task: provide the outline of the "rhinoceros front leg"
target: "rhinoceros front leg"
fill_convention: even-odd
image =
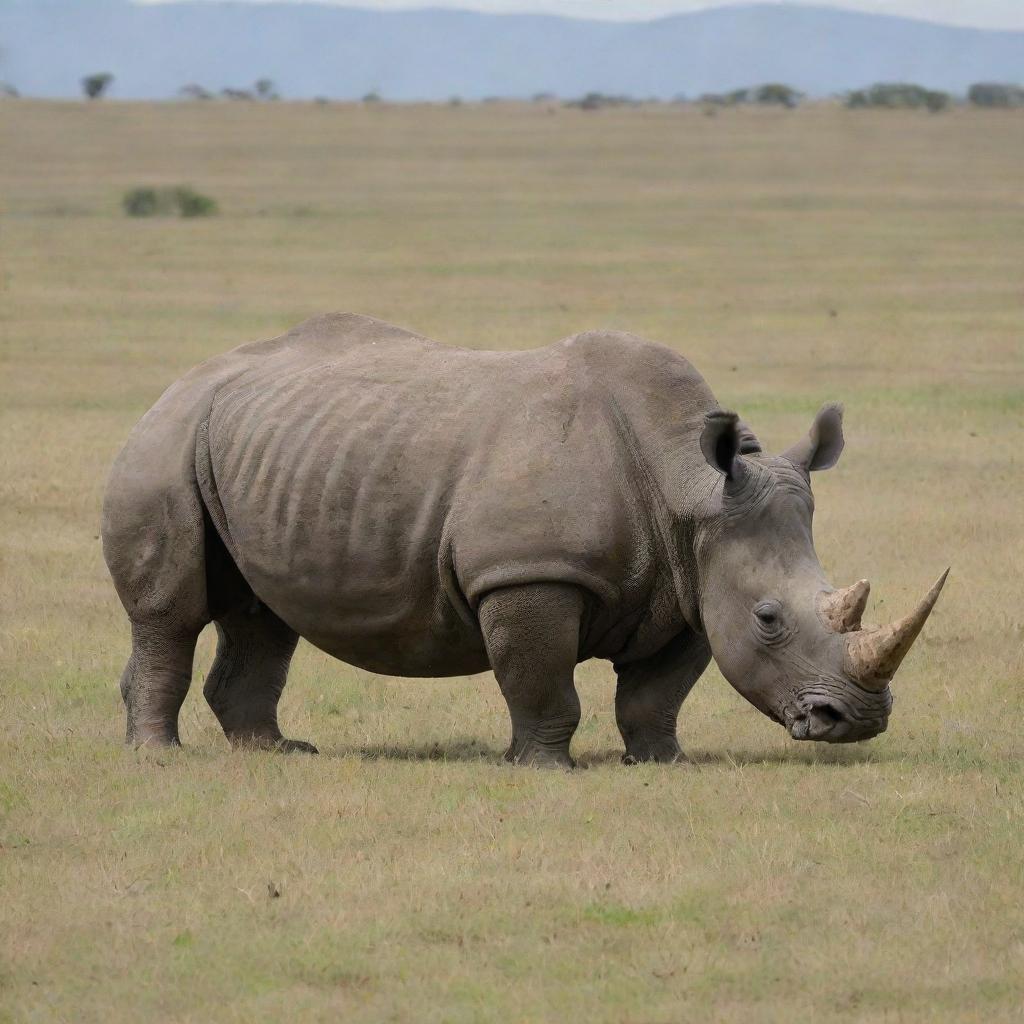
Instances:
[[[232,746],[253,746],[261,748],[316,753],[316,747],[304,741],[284,739],[278,726],[277,709],[298,636],[272,612],[256,600],[218,616],[215,622],[218,633],[217,655],[204,687],[204,694]]]
[[[710,650],[705,640],[688,629],[651,658],[616,666],[618,680],[616,694],[616,720],[626,747],[623,763],[630,764],[647,761],[670,762],[682,759],[683,755],[677,739],[677,719],[682,703],[710,661]]]
[[[490,662],[510,712],[513,736],[505,757],[513,763],[568,768],[575,766],[569,754],[570,741],[580,721],[580,705],[573,678],[578,655],[580,626],[584,606],[583,595],[575,586],[556,584],[532,584],[493,591],[480,604],[479,619]]]

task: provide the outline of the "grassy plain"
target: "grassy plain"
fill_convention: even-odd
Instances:
[[[280,105],[0,104],[2,439],[0,446],[0,1021],[336,1021],[358,1022],[1005,1021],[1024,1015],[1024,460],[1024,119],[1013,113],[726,112],[714,118],[679,109],[586,112],[498,106],[454,109]],[[244,341],[272,336],[315,312],[362,310],[462,346],[529,348],[594,325],[623,327],[680,348],[774,449],[793,441],[825,398],[847,403],[847,451],[837,470],[816,477],[818,551],[837,583],[871,577],[876,619],[906,609],[949,562],[954,572],[927,632],[898,676],[890,732],[854,748],[801,747],[749,707],[711,669],[685,707],[680,732],[692,766],[621,768],[609,666],[595,662],[577,670],[585,716],[574,749],[585,768],[566,776],[503,766],[506,715],[492,677],[421,682],[373,677],[300,646],[281,710],[287,732],[319,743],[319,758],[230,753],[200,695],[213,644],[205,635],[182,721],[184,751],[126,752],[117,680],[128,646],[126,625],[102,564],[96,524],[106,469],[130,427],[167,384],[196,361]],[[185,183],[217,198],[223,214],[210,220],[128,220],[118,205],[128,187]]]

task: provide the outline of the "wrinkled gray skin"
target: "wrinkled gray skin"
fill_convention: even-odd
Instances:
[[[344,662],[384,674],[431,677],[494,671],[512,716],[511,761],[570,766],[569,743],[581,717],[573,666],[591,657],[610,659],[617,674],[616,714],[629,762],[679,758],[676,725],[680,705],[713,656],[736,690],[797,738],[856,741],[885,730],[891,703],[889,689],[863,690],[844,673],[843,637],[824,624],[818,602],[831,591],[812,547],[810,469],[832,466],[843,448],[839,412],[826,406],[808,436],[783,459],[762,454],[752,433],[719,408],[707,384],[685,359],[668,349],[619,332],[587,332],[533,352],[481,352],[446,347],[371,318],[345,314],[314,318],[278,339],[242,347],[198,366],[171,387],[139,423],[114,464],[103,511],[104,554],[132,627],[133,649],[121,681],[130,744],[177,744],[177,717],[191,679],[194,647],[201,628],[215,621],[220,642],[204,693],[232,743],[313,751],[309,744],[281,738],[276,707],[299,635]]]

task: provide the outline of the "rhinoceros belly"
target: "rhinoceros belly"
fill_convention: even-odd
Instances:
[[[269,381],[250,374],[216,396],[207,429],[210,468],[227,544],[253,591],[301,636],[344,661],[381,673],[420,676],[467,674],[487,669],[485,649],[472,617],[459,611],[446,592],[439,566],[452,493],[464,463],[465,439],[460,417],[448,415],[456,397],[436,382],[425,395],[422,380],[392,369],[385,376],[345,361],[307,366]]]

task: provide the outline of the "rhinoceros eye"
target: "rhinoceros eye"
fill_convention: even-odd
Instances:
[[[776,640],[785,633],[781,605],[776,601],[763,601],[754,608],[755,629],[759,637],[766,641]]]

